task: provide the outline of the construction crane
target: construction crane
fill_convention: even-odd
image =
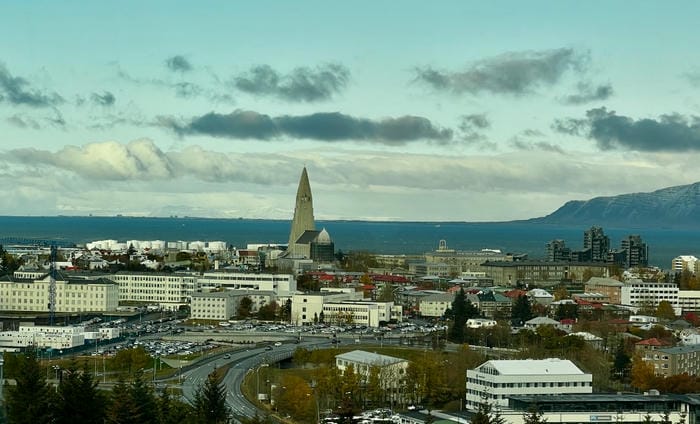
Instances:
[[[55,314],[56,304],[56,269],[57,247],[54,243],[51,246],[50,252],[49,279],[49,301],[48,305],[49,311],[49,325],[52,326],[54,325]]]

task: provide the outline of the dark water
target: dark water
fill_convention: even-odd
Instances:
[[[446,239],[449,248],[461,250],[492,248],[510,252],[526,253],[532,258],[543,258],[546,242],[556,238],[565,240],[572,249],[582,248],[583,233],[587,226],[569,226],[523,223],[447,223],[407,222],[327,221],[317,221],[318,229],[325,227],[335,242],[336,248],[344,251],[361,250],[389,254],[415,254],[437,249],[439,240]],[[144,240],[225,241],[237,247],[244,247],[248,243],[287,243],[290,222],[277,220],[175,218],[81,217],[0,217],[0,243],[9,244],[18,240],[42,240],[78,244],[96,240],[109,239],[124,241],[131,239]],[[630,234],[639,234],[649,246],[651,264],[668,268],[673,257],[683,254],[700,255],[700,230],[604,228],[613,246],[618,248],[621,239]]]

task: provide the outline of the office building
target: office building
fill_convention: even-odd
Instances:
[[[538,394],[555,395],[592,393],[592,375],[581,371],[572,361],[555,358],[537,360],[533,359],[519,360],[490,360],[471,370],[467,370],[466,377],[466,408],[475,412],[484,401],[497,408],[508,408],[508,398],[517,395],[529,395]]]

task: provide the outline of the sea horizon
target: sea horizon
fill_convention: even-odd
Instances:
[[[494,222],[316,220],[317,229],[327,228],[335,244],[336,251],[366,251],[378,254],[397,254],[416,255],[436,250],[440,240],[446,240],[448,248],[459,250],[499,249],[504,252],[527,254],[530,259],[544,259],[546,242],[555,239],[564,239],[568,248],[582,249],[584,231],[591,225],[561,225],[516,221]],[[267,243],[274,244],[287,244],[291,220],[271,219],[184,217],[84,216],[60,215],[56,216],[0,216],[0,243],[25,242],[50,242],[81,245],[91,241],[111,239],[124,242],[132,240],[197,241],[223,241],[238,248],[244,248],[249,244]],[[605,233],[611,238],[611,248],[617,248],[622,238],[632,234],[639,234],[649,247],[650,264],[668,270],[673,258],[680,255],[690,255],[700,253],[700,230],[661,228],[623,228],[603,226]]]

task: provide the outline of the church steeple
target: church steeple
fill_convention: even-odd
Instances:
[[[294,249],[296,242],[303,233],[308,230],[315,230],[315,224],[313,212],[313,199],[306,167],[304,166],[300,179],[296,197],[295,209],[290,232],[289,243],[289,249],[290,253],[294,254]]]

